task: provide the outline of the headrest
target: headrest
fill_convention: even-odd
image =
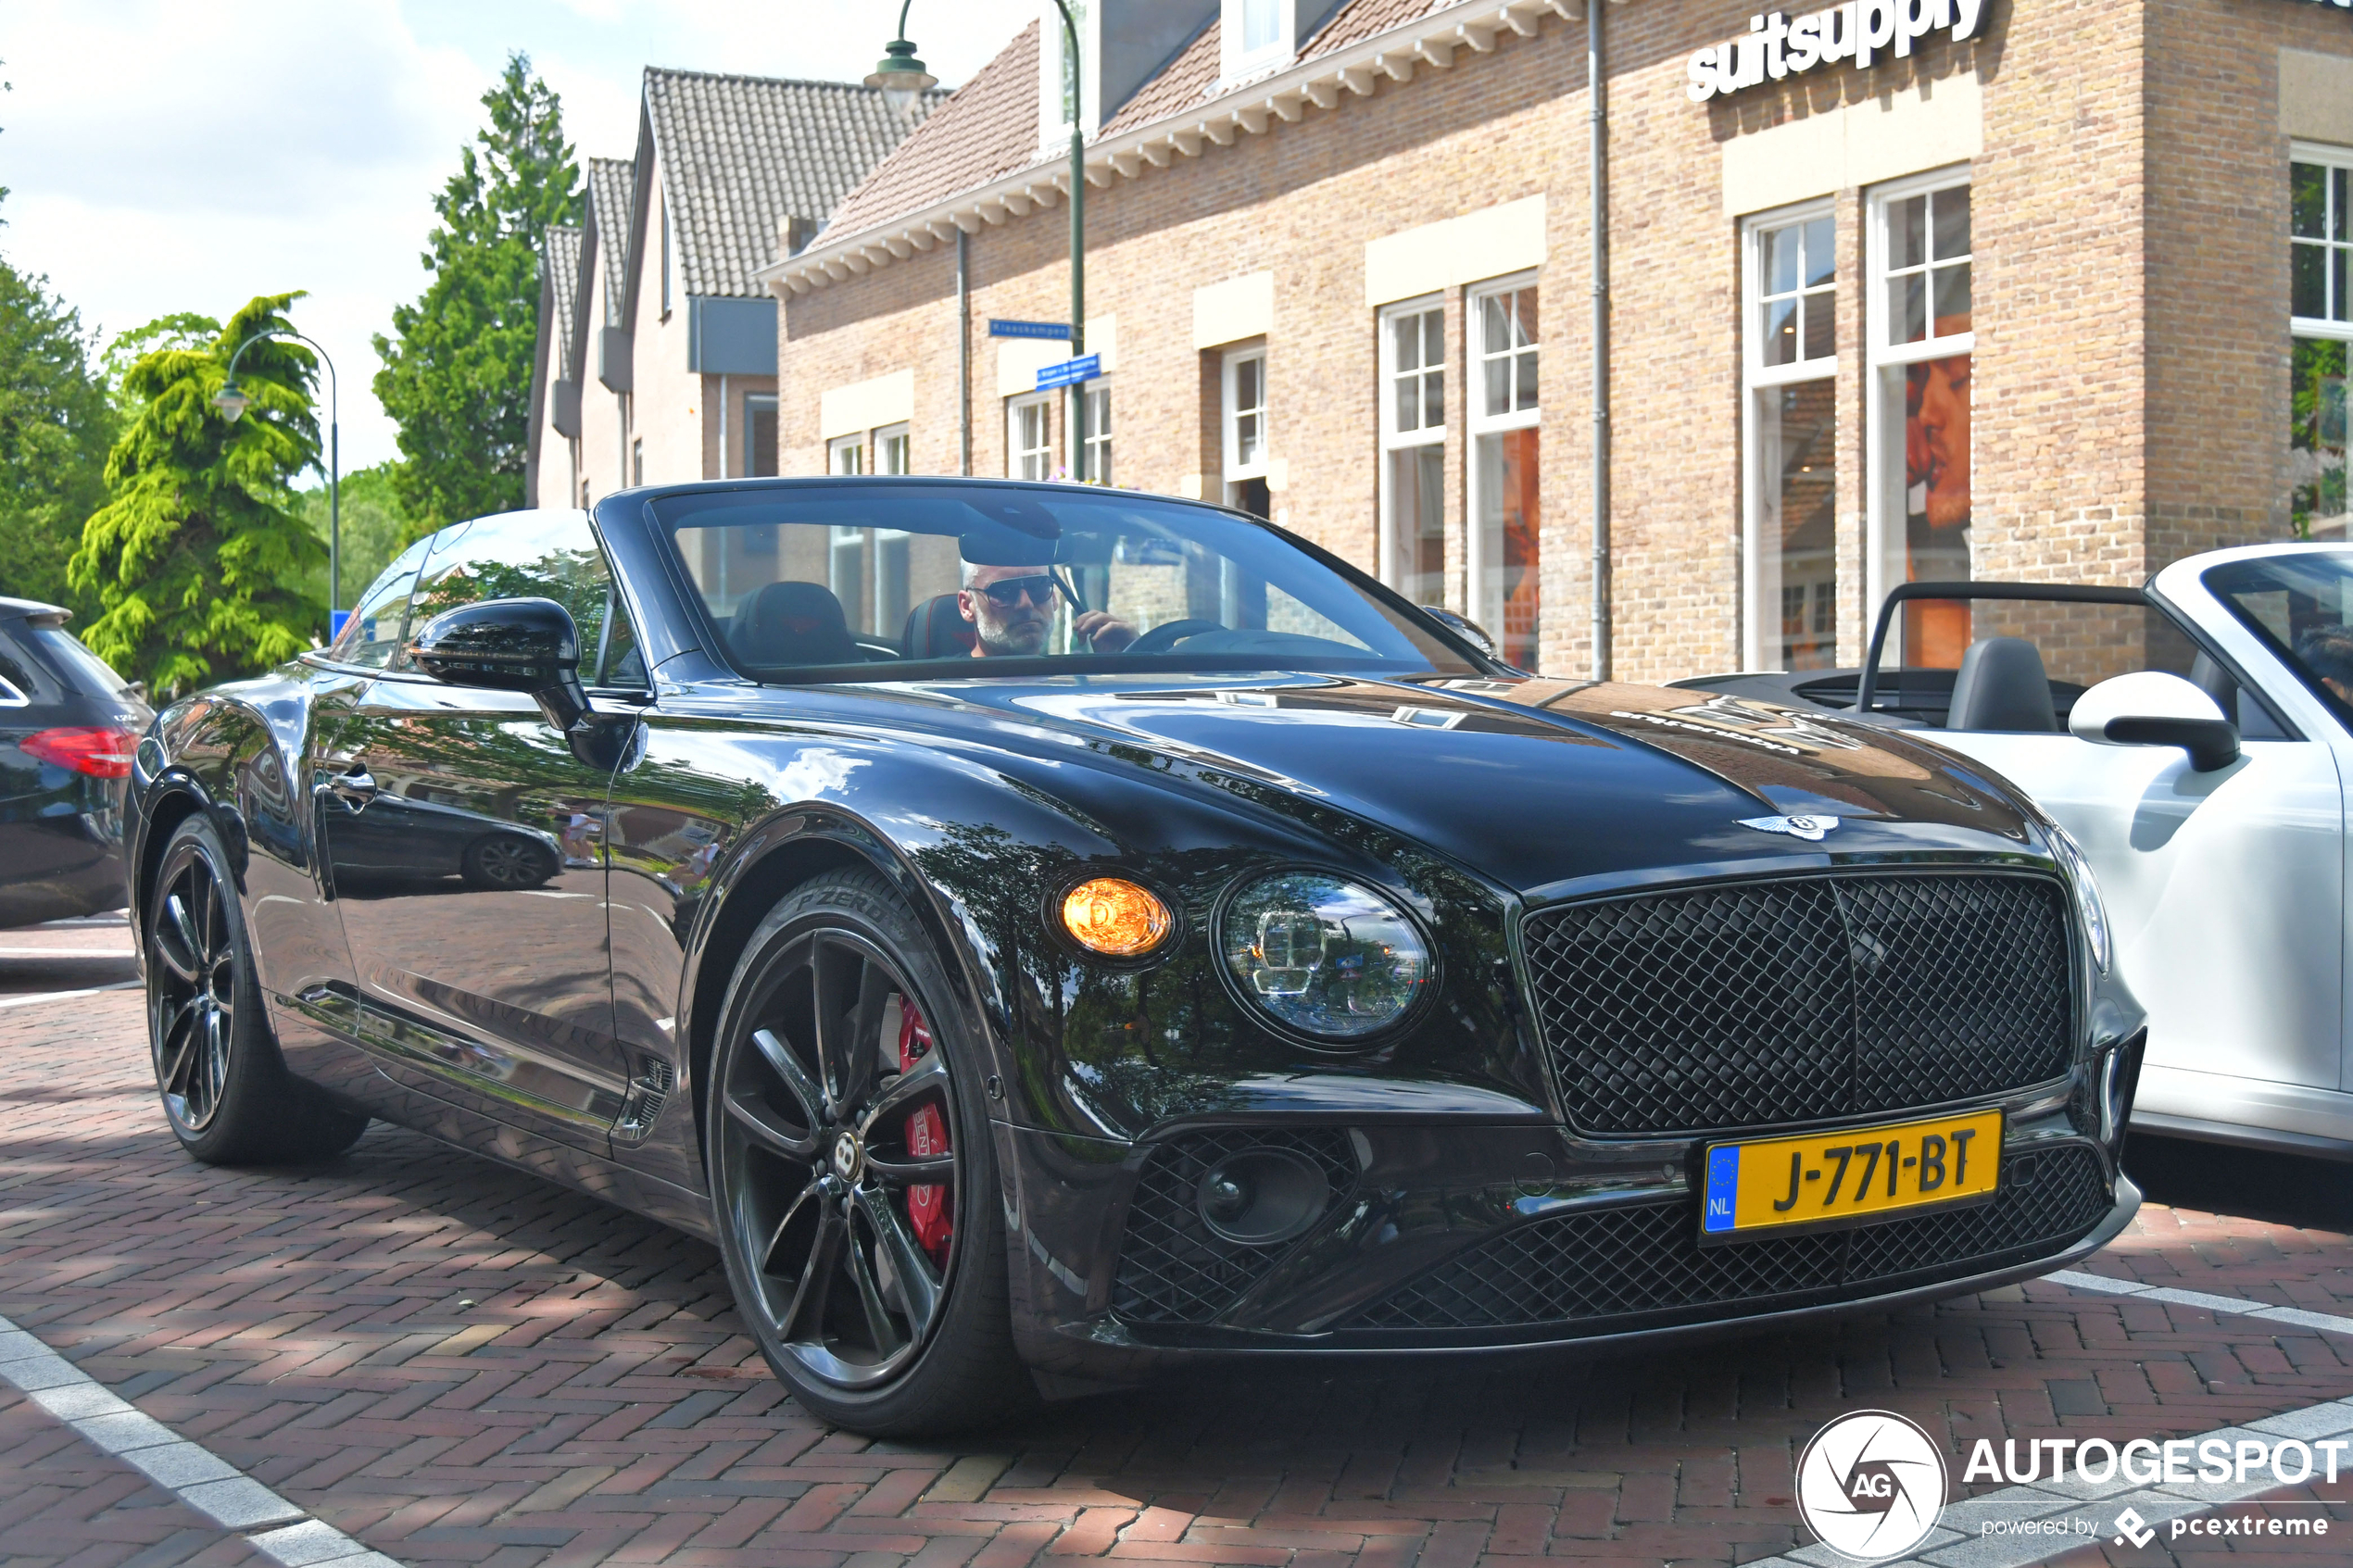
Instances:
[[[2045,667],[2034,645],[2018,637],[1997,636],[1976,641],[1966,652],[1955,682],[1946,727],[1955,731],[2056,733],[2059,731]]]
[[[912,608],[906,623],[903,640],[904,658],[914,659],[969,657],[976,644],[975,628],[962,616],[956,594],[945,594],[924,600]]]
[[[738,606],[729,635],[729,646],[738,659],[754,666],[793,666],[856,662],[862,658],[848,628],[842,605],[828,588],[813,583],[788,581],[769,583]]]

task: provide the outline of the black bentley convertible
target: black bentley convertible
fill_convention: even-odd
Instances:
[[[201,1160],[326,1158],[382,1117],[716,1239],[746,1323],[795,1397],[824,1417],[871,1434],[944,1426],[1211,1355],[1453,1350],[1692,1336],[1972,1291],[2052,1269],[2116,1236],[2139,1198],[2116,1160],[2144,1036],[2139,1008],[2111,976],[2097,889],[2062,834],[1996,779],[1896,733],[1730,696],[1537,679],[1494,661],[1469,633],[1277,529],[1214,508],[1098,488],[862,478],[685,485],[458,524],[410,548],[370,590],[331,648],[173,705],[138,746],[128,829],[156,1070],[170,1126]]]

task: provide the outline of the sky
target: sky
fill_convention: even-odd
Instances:
[[[567,132],[582,157],[634,154],[640,72],[647,65],[821,80],[861,80],[896,32],[899,0],[301,0],[6,1],[0,13],[0,254],[79,309],[84,328],[106,337],[178,310],[223,318],[254,295],[303,289],[292,320],[324,345],[340,376],[341,465],[346,472],[398,456],[394,427],[373,398],[374,333],[389,332],[392,307],[421,295],[428,280],[419,259],[434,220],[431,201],[485,119],[480,99],[518,48],[561,97]],[[1029,19],[1026,0],[913,0],[907,29],[931,69],[950,87],[963,82]]]

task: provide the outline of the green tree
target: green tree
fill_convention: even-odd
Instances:
[[[457,521],[521,506],[528,440],[528,402],[537,327],[537,260],[547,228],[578,221],[582,195],[573,147],[563,140],[559,96],[532,73],[528,55],[512,53],[498,83],[483,97],[490,120],[434,203],[440,219],[422,260],[433,280],[416,304],[395,307],[393,337],[373,340],[384,367],[372,383],[380,401],[399,425],[398,443],[406,459],[396,477],[399,497],[414,534]]]
[[[176,311],[120,333],[107,344],[100,361],[102,379],[111,400],[127,420],[137,411],[137,401],[125,389],[131,368],[150,353],[163,349],[208,350],[223,331],[219,320],[198,313]]]
[[[67,567],[86,518],[105,501],[105,462],[119,423],[103,384],[90,364],[91,344],[82,329],[78,312],[47,291],[44,278],[30,277],[0,260],[0,594],[64,604],[85,615],[96,607],[69,587]]]
[[[389,461],[344,474],[341,479],[341,577],[345,606],[354,604],[411,538],[407,518],[396,490],[399,464]],[[296,493],[300,509],[319,541],[328,541],[331,528],[330,493],[324,483]],[[306,583],[307,593],[324,604],[329,585],[324,564]]]
[[[322,605],[304,592],[304,580],[324,564],[325,548],[296,510],[289,482],[320,461],[319,431],[313,409],[318,361],[308,346],[276,336],[253,343],[238,364],[240,387],[252,400],[243,419],[233,422],[211,405],[235,348],[258,331],[291,332],[284,313],[298,293],[256,297],[233,315],[210,345],[152,349],[128,369],[123,392],[138,408],[106,462],[109,502],[88,520],[69,568],[72,586],[95,597],[103,610],[82,633],[94,652],[157,694],[169,694],[267,668],[302,652],[323,628]]]

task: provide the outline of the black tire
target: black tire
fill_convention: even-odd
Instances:
[[[527,889],[539,886],[555,875],[559,867],[555,857],[545,846],[515,834],[489,834],[469,846],[461,859],[460,875],[468,884],[484,890]]]
[[[216,1164],[310,1163],[347,1149],[367,1129],[367,1116],[343,1109],[287,1073],[267,1021],[229,859],[210,821],[199,811],[180,822],[166,843],[147,902],[145,925],[145,991],[152,1060],[168,1121],[184,1150],[200,1161]]]
[[[986,1071],[978,1028],[963,1015],[933,946],[888,883],[872,872],[839,872],[803,884],[767,915],[747,944],[723,1003],[706,1097],[705,1135],[717,1232],[738,1310],[776,1374],[802,1406],[830,1424],[876,1437],[928,1435],[997,1422],[1033,1406],[1038,1396],[1013,1347],[1000,1188],[980,1082]],[[882,1072],[895,1005],[915,1007],[933,1042],[906,1072]],[[937,1203],[945,1186],[951,1234],[933,1252],[912,1206]],[[927,1105],[942,1113],[950,1153],[920,1154],[914,1122]]]

